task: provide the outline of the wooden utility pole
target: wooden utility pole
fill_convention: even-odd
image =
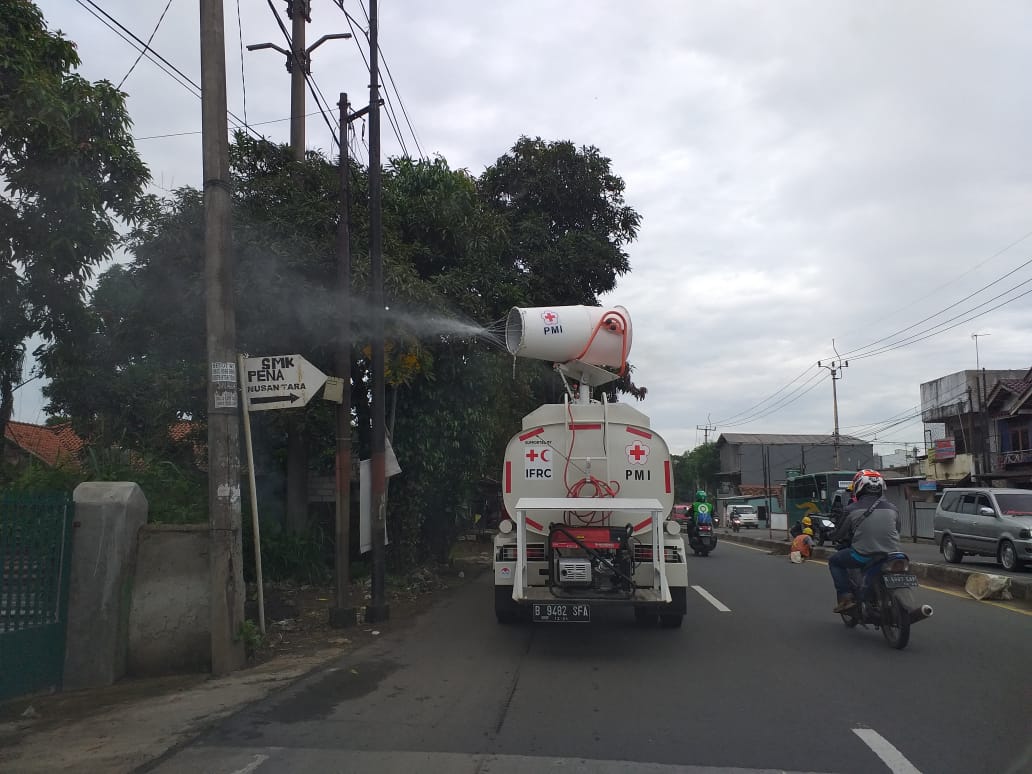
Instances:
[[[200,25],[202,101],[203,186],[205,217],[205,261],[207,344],[209,381],[208,396],[208,460],[211,594],[210,611],[212,673],[220,676],[243,666],[246,657],[240,632],[244,621],[244,586],[242,569],[239,431],[231,227],[231,214],[223,4],[221,0],[200,0]]]
[[[378,21],[377,0],[370,0],[369,15],[370,78],[369,199],[371,280],[370,300],[371,304],[373,389],[372,404],[371,502],[372,556],[371,581],[371,600],[366,609],[366,621],[372,623],[389,619],[389,608],[385,599],[385,527],[386,523],[385,426],[385,363],[382,234],[382,179],[380,165],[380,122],[378,76]]]

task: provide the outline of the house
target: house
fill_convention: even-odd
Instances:
[[[855,470],[876,464],[872,443],[854,437],[819,434],[766,434],[722,433],[716,443],[720,464],[719,482],[721,494],[731,494],[737,489],[737,494],[755,497],[776,494],[778,486],[791,475],[808,471]],[[836,451],[839,459],[836,465]]]
[[[1011,444],[1022,444],[1021,428],[1027,429],[1029,416],[1032,412],[1028,394],[1028,373],[1024,370],[992,370],[983,369],[957,372],[920,385],[922,421],[926,424],[941,424],[945,429],[944,438],[935,442],[928,455],[922,472],[941,483],[955,485],[972,481],[987,482],[1008,479],[1004,450],[1016,453],[1018,457],[1012,458],[1011,466],[1018,465],[1021,450]]]
[[[997,380],[985,397],[986,412],[994,426],[995,448],[990,460],[988,475],[995,484],[1010,486],[1032,486],[1032,367],[1019,379],[1004,378]]]
[[[19,470],[28,465],[31,459],[37,459],[51,468],[70,467],[79,468],[79,454],[85,442],[73,431],[70,421],[49,426],[13,421],[8,421],[5,428],[2,455],[4,464]]]

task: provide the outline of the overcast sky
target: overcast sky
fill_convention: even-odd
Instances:
[[[632,269],[604,303],[626,305],[633,321],[635,380],[650,390],[641,407],[676,453],[701,443],[707,423],[720,432],[831,433],[833,426],[832,383],[816,361],[834,357],[831,341],[850,364],[837,384],[840,430],[878,441],[877,451],[922,444],[918,384],[977,365],[987,367],[1025,369],[1032,366],[1032,293],[1032,242],[1032,115],[1026,81],[1032,69],[1032,5],[1026,2],[868,2],[592,1],[380,0],[380,42],[386,87],[409,155],[440,156],[477,176],[524,135],[596,146],[626,183],[625,201],[643,216],[639,237],[629,248]],[[138,148],[160,188],[201,184],[200,100],[144,58],[124,82]],[[241,54],[241,43],[286,43],[266,0],[239,0],[225,2],[229,108],[275,142],[289,141],[289,80],[281,53],[264,50]],[[86,10],[99,8],[146,41],[168,0],[40,0],[47,22],[78,44],[85,78],[122,82],[138,53]],[[358,106],[369,101],[364,41],[332,40],[314,51],[312,75],[331,106],[344,90]],[[151,47],[199,83],[198,0],[172,0]],[[308,45],[323,35],[351,31],[335,0],[313,0]],[[41,397],[33,384],[17,392],[15,419],[42,421]],[[308,118],[307,145],[336,156],[327,125],[317,113]],[[405,152],[385,115],[382,128],[385,157]],[[363,4],[344,0],[344,9],[365,27]],[[284,0],[272,0],[288,28]],[[906,336],[924,339],[895,347]]]

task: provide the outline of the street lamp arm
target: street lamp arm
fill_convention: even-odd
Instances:
[[[273,49],[289,57],[292,53],[272,43],[253,44],[246,46],[248,51],[254,51],[264,49]]]
[[[310,55],[315,49],[327,40],[336,39],[347,39],[352,37],[352,33],[336,33],[334,34],[330,34],[324,35],[312,45],[306,49],[306,53]]]

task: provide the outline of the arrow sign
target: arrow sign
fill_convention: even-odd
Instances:
[[[248,409],[252,411],[279,409],[306,405],[324,384],[328,377],[299,354],[245,358],[243,362],[243,382]]]

